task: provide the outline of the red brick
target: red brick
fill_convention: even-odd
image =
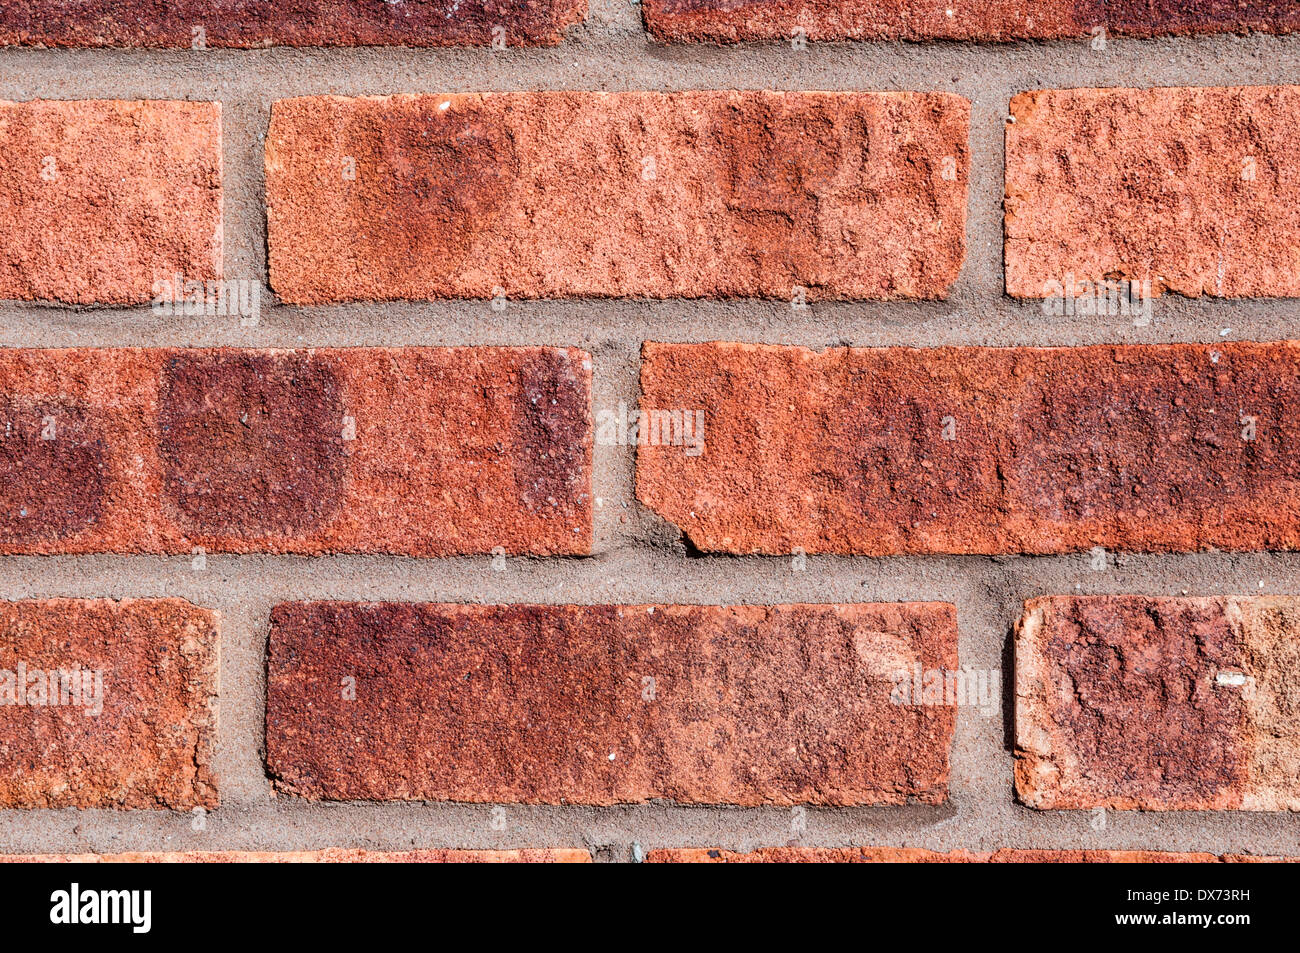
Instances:
[[[790,40],[798,28],[811,40],[844,40],[877,39],[1006,41],[1021,39],[1064,39],[1088,36],[1097,26],[1122,35],[1143,36],[1255,31],[1285,33],[1300,29],[1300,9],[1285,0],[1114,0],[992,0],[976,4],[945,4],[921,0],[642,0],[646,26],[658,40],[732,42],[747,40]]]
[[[133,852],[113,854],[92,854],[0,855],[0,863],[592,863],[591,853],[584,849],[460,850],[454,849],[423,849],[391,852],[360,849],[327,848],[313,851],[221,851]]]
[[[1063,553],[1102,547],[1143,551],[1298,549],[1300,543],[1300,345],[1289,343],[1061,348],[826,349],[742,344],[645,344],[641,379],[642,409],[702,410],[704,450],[693,456],[670,444],[638,448],[637,497],[706,552],[779,554],[793,552],[881,555],[944,553]]]
[[[1300,188],[1300,161],[1293,146],[1300,132],[1300,87],[1045,90],[1022,94],[1011,101],[1012,122],[1006,129],[1006,286],[1010,295],[1029,298],[1057,297],[1069,282],[1115,280],[1150,281],[1152,294],[1170,291],[1185,295],[1294,297],[1300,294],[1300,207],[1291,198]]]
[[[76,47],[219,47],[400,45],[412,48],[491,44],[494,28],[504,28],[503,38],[508,46],[555,45],[562,39],[566,28],[586,17],[586,0],[420,0],[414,3],[395,3],[378,0],[296,0],[292,2],[249,3],[244,0],[170,0],[166,5],[139,0],[79,0],[71,10],[65,0],[34,0],[30,2],[0,4],[0,44]]]
[[[956,611],[948,604],[746,606],[505,606],[324,603],[283,604],[273,609],[268,668],[267,760],[279,790],[313,799],[612,804],[661,799],[684,803],[847,805],[945,801],[954,718],[952,707],[891,704],[896,675],[923,669],[956,669]],[[339,688],[355,678],[355,700]]]
[[[154,282],[179,274],[196,282],[219,278],[222,271],[222,152],[220,104],[199,102],[39,101],[18,103],[0,102],[0,275],[0,299],[53,300],[79,304],[140,304],[154,298]]]
[[[762,296],[790,300],[799,285],[810,299],[942,298],[964,260],[969,103],[948,94],[835,92],[702,91],[675,93],[545,92],[351,98],[324,96],[279,101],[273,106],[266,158],[271,283],[283,300],[297,304],[373,299],[492,298],[499,289],[517,298]]]
[[[1035,808],[1300,811],[1300,601],[1292,597],[1226,598],[1163,598],[1136,596],[1050,597],[1028,601],[1016,634],[1016,783],[1020,800]]]
[[[218,797],[210,765],[216,732],[218,664],[217,614],[177,599],[109,600],[56,600],[0,603],[0,808],[138,808],[179,810],[217,807]],[[59,677],[57,702],[50,683]]]
[[[649,863],[1213,863],[1294,861],[1294,858],[1262,857],[1145,851],[1076,850],[1023,850],[1004,848],[991,852],[954,851],[946,853],[913,848],[864,847],[858,848],[822,848],[783,847],[759,849],[743,853],[714,849],[687,848],[651,850],[646,858]]]
[[[487,552],[499,546],[512,553],[582,554],[591,548],[590,357],[570,349],[489,347],[268,351],[240,350],[0,350],[0,553],[179,553],[200,545],[210,552],[389,553],[423,556]]]

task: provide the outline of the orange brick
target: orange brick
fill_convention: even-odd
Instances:
[[[991,852],[954,851],[945,853],[913,848],[864,847],[858,848],[824,848],[782,847],[757,849],[750,852],[735,852],[717,849],[680,848],[652,850],[646,857],[649,863],[1090,863],[1215,863],[1294,861],[1288,858],[1144,851],[1080,850],[1024,850],[1004,848]]]
[[[1167,598],[1136,596],[1060,597],[1028,601],[1016,634],[1016,787],[1021,801],[1036,808],[1300,811],[1300,600],[1289,597],[1231,598]]]
[[[39,101],[0,103],[0,277],[0,298],[123,305],[149,302],[156,294],[155,283],[179,274],[195,282],[219,278],[222,272],[222,149],[220,104],[199,102]]]
[[[0,553],[183,553],[198,545],[211,552],[388,553],[422,556],[488,552],[499,546],[512,553],[577,554],[590,551],[590,358],[582,351],[551,348],[358,348],[335,350],[0,350]]]
[[[421,0],[417,3],[365,2],[358,0],[296,0],[292,3],[250,3],[245,0],[170,0],[165,5],[138,0],[79,0],[74,6],[60,0],[29,0],[0,5],[0,44],[78,47],[141,47],[192,48],[201,40],[203,48],[286,46],[342,46],[395,45],[418,47],[486,45],[494,41],[494,29],[508,46],[554,45],[562,39],[565,28],[585,18],[586,0],[505,0]]]
[[[218,662],[217,614],[177,599],[103,600],[54,599],[43,601],[0,603],[0,808],[215,808],[218,794],[210,766],[216,731]]]
[[[834,92],[704,91],[673,93],[532,92],[371,98],[311,97],[275,102],[266,149],[270,273],[273,287],[286,302],[305,304],[368,299],[605,297],[792,297],[855,299],[938,298],[956,278],[964,256],[969,103],[948,94]]]
[[[656,38],[669,41],[734,42],[752,40],[791,40],[798,29],[810,40],[850,40],[873,39],[1005,41],[1024,39],[1064,39],[1088,36],[1099,26],[1113,33],[1136,36],[1258,31],[1284,33],[1300,28],[1300,12],[1293,3],[1270,0],[1235,0],[1189,3],[1185,0],[989,0],[976,4],[940,4],[925,0],[642,0],[646,26]]]
[[[425,849],[402,851],[380,851],[357,849],[328,848],[314,851],[221,851],[133,852],[113,854],[92,854],[0,855],[0,863],[313,863],[592,863],[591,853],[583,849],[458,850],[454,849]]]
[[[280,790],[312,799],[612,804],[664,799],[685,803],[846,805],[945,801],[954,718],[952,707],[892,704],[897,677],[914,669],[956,669],[956,611],[948,604],[741,606],[509,606],[324,603],[281,604],[272,611],[266,739],[268,767]],[[339,688],[353,683],[355,698]]]
[[[1300,294],[1300,206],[1290,199],[1300,188],[1300,157],[1293,146],[1300,131],[1300,86],[1239,88],[1087,89],[1034,91],[1013,98],[1006,134],[1006,283],[1008,294],[1032,299],[1074,295],[1104,281],[1149,282],[1152,295],[1170,291],[1189,296],[1244,297],[1294,297]]]
[[[676,446],[664,437],[638,449],[637,490],[639,500],[682,530],[696,548],[707,552],[788,554],[801,547],[806,552],[871,555],[950,553],[1064,553],[1101,547],[1145,551],[1298,549],[1300,541],[1300,345],[1290,343],[1059,348],[827,349],[725,343],[644,345],[641,381],[643,413],[668,408],[702,412],[702,448]]]

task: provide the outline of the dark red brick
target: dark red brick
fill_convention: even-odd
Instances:
[[[795,551],[872,555],[947,553],[1064,553],[1101,547],[1145,551],[1298,549],[1300,540],[1300,346],[1288,342],[1269,344],[1106,346],[1075,348],[810,349],[748,344],[645,344],[641,407],[695,409],[704,412],[704,451],[692,457],[675,445],[638,448],[638,499],[683,531],[695,547],[712,552],[781,554]]]
[[[1259,31],[1284,34],[1300,28],[1300,9],[1290,0],[988,0],[982,3],[937,3],[926,0],[643,0],[644,21],[657,40],[727,42],[750,40],[790,40],[799,28],[809,40],[863,40],[876,39],[997,41],[1083,38],[1100,26],[1112,33],[1135,36]]]
[[[78,0],[74,6],[60,0],[31,0],[27,2],[0,4],[0,44],[78,47],[160,47],[164,48],[398,45],[412,47],[487,45],[494,41],[494,28],[505,31],[498,34],[508,46],[554,45],[561,41],[566,28],[586,17],[586,0],[422,0],[395,3],[384,0],[173,0],[163,4],[146,0]]]
[[[956,669],[955,611],[947,604],[749,606],[515,606],[295,603],[273,609],[268,670],[267,761],[280,790],[313,799],[613,804],[659,799],[688,803],[837,805],[944,801],[947,793],[948,757],[954,723],[952,707],[892,704],[895,678],[914,667]],[[347,678],[355,679],[355,700],[341,689]]]
[[[1016,634],[1016,780],[1020,800],[1037,808],[1103,808],[1157,810],[1300,810],[1300,600],[1284,597],[1236,598],[1156,598],[1139,596],[1045,597],[1028,602]]]
[[[1216,863],[1295,861],[1291,858],[1125,850],[1048,850],[1003,848],[992,852],[959,850],[945,853],[914,848],[865,847],[848,848],[771,847],[747,852],[736,852],[717,849],[682,848],[651,850],[646,858],[649,863],[1090,863]]]
[[[56,541],[86,532],[101,520],[106,499],[104,460],[107,452],[106,437],[101,418],[77,401],[20,396],[0,402],[0,540]]]
[[[346,462],[342,422],[346,414],[340,382],[330,363],[306,353],[279,355],[231,351],[223,353],[176,354],[164,361],[159,396],[159,455],[163,463],[165,492],[195,532],[244,536],[304,533],[334,518],[342,501]]]

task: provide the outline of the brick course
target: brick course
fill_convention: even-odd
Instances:
[[[200,546],[211,552],[388,553],[423,556],[491,552],[578,555],[591,546],[590,356],[573,348],[359,348],[277,351],[236,349],[0,350],[0,553],[179,553]]]
[[[1300,394],[1295,389],[1300,350],[1295,343],[1052,348],[826,349],[728,343],[650,344],[643,347],[642,409],[691,408],[704,413],[703,451],[694,456],[664,440],[638,449],[637,491],[640,501],[681,529],[700,551],[730,553],[944,554],[1065,553],[1099,547],[1146,551],[1293,549],[1300,547],[1300,434],[1295,423]]]
[[[915,848],[864,847],[857,848],[770,847],[744,852],[702,848],[657,849],[648,853],[646,862],[655,863],[1068,863],[1072,864],[1147,863],[1232,863],[1293,862],[1297,858],[1286,858],[1192,852],[1172,852],[1121,850],[1047,850],[1002,848],[994,851],[965,851],[939,852]]]
[[[945,801],[954,718],[952,707],[892,704],[895,678],[914,669],[956,669],[956,628],[953,608],[946,604],[741,606],[508,606],[302,603],[277,606],[272,612],[266,737],[268,766],[282,791],[314,799],[616,804],[657,798],[696,804],[894,804]],[[352,678],[355,698],[340,689]]]
[[[378,0],[296,0],[292,3],[249,3],[238,0],[175,0],[161,5],[141,0],[80,0],[73,9],[58,0],[36,0],[0,6],[0,45],[37,45],[67,47],[251,48],[269,46],[332,46],[398,45],[419,47],[482,46],[500,41],[509,46],[556,45],[567,27],[585,18],[586,0],[423,0],[417,3],[394,4]]]
[[[1121,35],[1141,37],[1188,34],[1265,32],[1288,33],[1300,28],[1300,10],[1283,0],[1183,0],[989,0],[983,3],[942,5],[924,0],[643,0],[645,25],[656,39],[672,42],[729,42],[763,40],[792,40],[800,30],[806,40],[959,40],[991,42],[1031,39],[1070,39],[1092,37],[1099,28]]]
[[[959,97],[934,93],[704,91],[663,94],[563,92],[349,98],[326,96],[277,101],[273,108],[266,158],[271,284],[283,300],[297,304],[396,298],[751,297],[826,299],[943,298],[964,260],[969,104]]]

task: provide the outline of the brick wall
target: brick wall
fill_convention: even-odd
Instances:
[[[0,855],[11,860],[1230,862],[1294,857],[1300,793],[1300,162],[1296,152],[1300,21],[1289,3],[967,3],[672,0],[394,5],[346,0],[263,6],[198,1],[173,4],[13,4],[0,7]]]

